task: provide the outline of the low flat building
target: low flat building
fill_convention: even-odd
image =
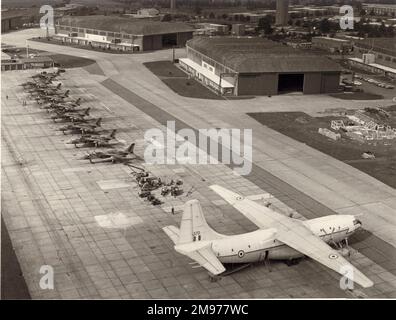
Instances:
[[[301,92],[307,94],[329,93],[338,91],[341,68],[338,64],[322,55],[312,54],[260,38],[243,37],[239,38],[231,37],[196,37],[186,43],[187,58],[179,59],[181,67],[197,79],[217,92],[222,94],[243,95],[274,95],[289,92]]]
[[[229,32],[229,26],[227,25],[222,24],[206,23],[199,23],[194,26],[198,27],[194,33],[196,35],[207,35],[211,36],[216,35],[227,35]]]
[[[243,24],[233,24],[232,26],[231,33],[232,35],[237,36],[244,36],[245,34],[245,25]]]
[[[363,4],[362,7],[366,12],[368,14],[372,14],[380,16],[388,16],[393,17],[391,16],[396,15],[396,5],[394,4]]]
[[[363,60],[365,59],[357,58],[348,58],[348,63],[352,66],[357,68],[360,69],[374,73],[379,74],[392,79],[396,79],[396,69],[394,68],[389,67],[376,63],[365,63],[367,62]]]
[[[305,41],[301,40],[300,41],[296,40],[289,40],[291,41],[286,41],[285,44],[295,49],[308,49],[312,47],[312,42]]]
[[[351,43],[351,41],[344,39],[325,37],[313,37],[312,40],[312,45],[313,47],[329,51],[333,53],[337,52],[340,53],[347,53],[351,51],[353,47]]]
[[[364,54],[369,53],[375,55],[375,63],[392,68],[396,68],[396,38],[383,38],[369,38],[362,40],[358,40],[354,41],[354,46],[353,50],[355,57],[360,58]]]
[[[46,56],[42,56],[30,58],[15,59],[3,53],[2,52],[1,59],[1,71],[6,71],[21,70],[41,68],[47,68],[54,67],[54,62],[51,58]]]
[[[140,20],[132,20],[127,18],[112,16],[75,16],[71,17],[64,17],[56,22],[56,31],[55,38],[64,42],[71,43],[79,45],[96,47],[104,49],[111,49],[127,51],[142,51],[157,50],[165,48],[177,47],[181,47],[185,46],[186,41],[192,38],[194,29],[187,24],[174,22],[165,22]]]

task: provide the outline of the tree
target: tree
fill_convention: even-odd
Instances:
[[[269,18],[269,17],[265,16],[267,17],[260,18],[258,24],[258,30],[260,30],[264,31],[265,34],[270,34],[274,31],[273,30],[271,26],[271,22]]]
[[[172,16],[169,14],[165,14],[162,19],[162,21],[167,22],[172,21]]]
[[[321,33],[329,33],[331,30],[331,24],[328,19],[323,19],[319,22],[319,26],[318,27]]]
[[[202,8],[198,6],[196,6],[194,10],[195,14],[197,15],[201,15],[202,13]]]

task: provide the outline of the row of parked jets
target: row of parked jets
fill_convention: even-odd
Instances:
[[[76,148],[87,147],[92,147],[96,148],[81,158],[88,160],[92,163],[102,162],[121,163],[127,164],[139,158],[134,153],[134,142],[125,149],[113,149],[117,145],[124,143],[116,139],[116,129],[112,130],[107,135],[102,128],[102,118],[96,118],[90,117],[90,108],[81,109],[81,98],[73,99],[69,98],[70,90],[62,91],[62,83],[56,79],[66,70],[59,69],[55,72],[43,72],[33,75],[31,80],[24,83],[22,85],[31,98],[35,100],[40,107],[52,115],[49,117],[56,123],[63,124],[57,129],[64,134],[79,134],[79,136],[68,141],[67,144],[73,144]],[[102,151],[95,149],[104,147],[111,148],[107,150]]]

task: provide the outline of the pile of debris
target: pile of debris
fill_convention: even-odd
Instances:
[[[355,140],[362,142],[377,140],[391,140],[396,138],[396,129],[386,125],[378,123],[376,120],[364,113],[364,111],[377,114],[382,117],[390,117],[389,113],[381,108],[377,107],[378,108],[368,108],[368,110],[360,110],[356,111],[353,115],[349,115],[345,116],[350,120],[346,122],[343,120],[331,120],[331,128],[336,131],[340,130],[346,133],[347,136]]]

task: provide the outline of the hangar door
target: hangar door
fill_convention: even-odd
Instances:
[[[175,46],[177,46],[177,33],[172,33],[170,34],[166,34],[162,35],[162,47],[165,48],[169,48]]]
[[[279,94],[292,92],[303,92],[304,82],[304,74],[302,73],[295,73],[291,74],[279,74],[278,79],[278,92]]]

